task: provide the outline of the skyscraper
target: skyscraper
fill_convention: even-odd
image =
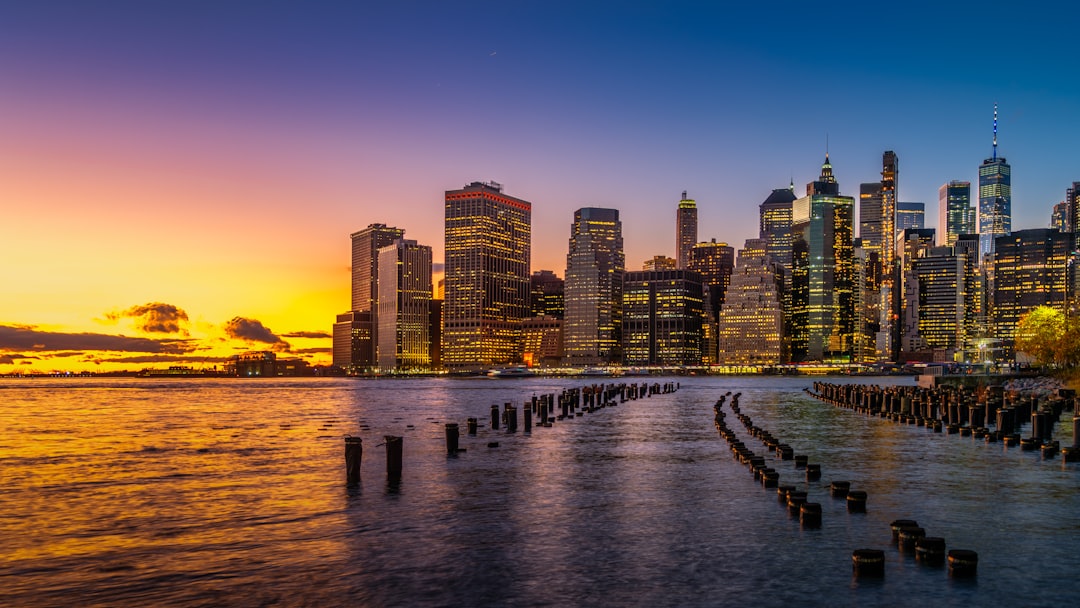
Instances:
[[[863,249],[869,253],[874,253],[873,259],[880,263],[882,250],[891,243],[891,239],[885,238],[882,225],[882,191],[881,182],[860,183],[859,208],[859,236]]]
[[[430,246],[420,245],[415,241],[400,239],[390,245],[379,249],[378,355],[380,371],[400,371],[431,368],[430,329],[430,311],[432,296],[432,250]]]
[[[1069,232],[1068,217],[1068,207],[1066,201],[1062,201],[1053,205],[1052,210],[1050,224],[1050,228],[1056,229],[1063,232]]]
[[[698,241],[697,233],[698,227],[696,201],[687,197],[687,192],[683,191],[681,200],[678,205],[676,223],[676,243],[677,247],[676,254],[677,269],[687,269],[691,249]]]
[[[374,367],[378,364],[378,250],[403,237],[404,230],[376,222],[366,228],[351,234],[352,248],[352,306],[351,311],[367,314],[354,316],[354,322],[359,323],[363,319],[363,330],[348,330],[349,335],[356,335],[357,331],[365,337],[356,341],[351,339],[356,348],[349,365],[344,367],[354,372]],[[346,332],[346,327],[342,325],[337,328],[339,332]],[[344,336],[338,336],[339,343],[344,344]]]
[[[1004,157],[999,157],[997,153],[997,104],[994,105],[993,148],[992,156],[984,160],[979,169],[978,233],[982,236],[983,253],[991,253],[995,237],[1011,233],[1011,168]]]
[[[592,365],[618,362],[620,357],[622,321],[621,314],[623,278],[625,267],[622,236],[618,210],[601,208],[582,208],[575,212],[569,242],[565,283],[565,304],[563,346],[564,357],[569,365]]]
[[[832,173],[832,168],[827,154],[819,180],[807,185],[807,195],[793,202],[792,236],[793,263],[791,309],[792,322],[791,347],[792,361],[850,361],[853,353],[855,327],[853,293],[853,228],[854,198],[839,195],[839,186]]]
[[[953,246],[960,234],[975,234],[975,212],[971,205],[971,199],[970,182],[954,180],[942,185],[939,189],[938,245]]]
[[[774,189],[768,197],[759,206],[759,217],[760,221],[759,238],[766,240],[766,254],[790,276],[791,256],[791,240],[792,204],[797,198],[794,194],[794,184],[787,188]]]
[[[1068,228],[1064,231],[1074,233],[1076,242],[1073,248],[1080,249],[1080,182],[1073,182],[1071,186],[1067,189],[1065,198],[1066,210],[1066,222]]]
[[[888,247],[893,241],[897,232],[898,173],[898,159],[894,151],[884,151],[882,159],[881,185],[882,199],[882,206],[881,221],[884,249],[882,250],[881,261],[883,268],[888,269],[892,267],[895,252],[890,251]]]
[[[734,249],[725,243],[718,243],[715,238],[708,242],[702,242],[695,245],[691,250],[688,268],[700,274],[703,286],[704,310],[706,321],[703,327],[703,361],[707,364],[715,362],[717,354],[716,325],[735,264]]]
[[[699,274],[686,270],[626,272],[622,296],[623,308],[623,360],[625,365],[635,366],[658,365],[700,365],[702,361],[701,345],[703,312],[702,291]]]
[[[784,359],[783,346],[783,315],[780,290],[782,285],[782,279],[775,264],[765,255],[766,241],[762,239],[748,239],[744,249],[740,250],[736,268],[731,277],[718,323],[719,363],[731,365],[772,365],[782,363]]]
[[[531,277],[531,316],[548,316],[558,319],[562,319],[564,315],[564,298],[565,282],[553,272],[548,270],[534,271]]]
[[[925,204],[921,202],[898,202],[896,208],[896,230],[898,233],[909,228],[921,229],[925,227]]]
[[[442,361],[451,369],[478,369],[520,362],[522,355],[521,323],[530,313],[530,273],[531,202],[505,195],[500,184],[473,182],[459,190],[445,191],[445,288]]]
[[[994,247],[993,288],[991,315],[994,336],[1001,340],[1006,353],[1011,353],[1017,324],[1022,316],[1037,306],[1046,305],[1066,313],[1070,293],[1068,277],[1068,262],[1073,243],[1072,234],[1049,229],[1028,229],[997,237]]]

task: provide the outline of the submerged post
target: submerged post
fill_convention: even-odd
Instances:
[[[459,450],[459,427],[457,423],[446,423],[445,425],[446,447],[448,455],[455,455]]]
[[[347,475],[347,486],[355,486],[359,484],[360,478],[362,455],[362,439],[359,437],[346,436],[345,439],[345,455]]]
[[[402,471],[403,437],[399,436],[384,436],[387,459],[387,478],[394,479],[400,478]]]

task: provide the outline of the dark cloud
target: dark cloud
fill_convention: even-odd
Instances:
[[[275,334],[258,320],[240,317],[235,317],[224,324],[225,333],[231,338],[253,342],[257,342],[272,345],[274,351],[286,351],[290,350],[290,345],[280,337]]]
[[[432,264],[432,272],[436,274],[443,273],[445,269],[445,263],[436,262]]]
[[[140,356],[105,358],[95,358],[94,363],[128,363],[137,364],[160,363],[221,363],[227,361],[229,358],[219,357],[208,357],[176,355],[138,355]]]
[[[296,349],[292,351],[295,354],[332,354],[332,348],[305,348],[303,349]]]
[[[14,364],[18,360],[39,360],[40,357],[31,355],[27,355],[19,353],[0,353],[0,364],[8,364],[6,365]],[[22,361],[23,365],[29,363],[28,361]]]
[[[284,338],[293,338],[316,339],[329,339],[333,336],[328,332],[306,331],[302,331],[298,332],[293,332],[281,335]]]
[[[79,356],[85,354],[81,351],[66,351],[64,352],[51,352],[46,355],[50,358],[63,358]]]
[[[189,350],[183,341],[169,340],[159,340],[93,333],[71,333],[39,331],[31,327],[22,326],[0,325],[0,350],[62,351],[85,350],[157,353],[180,353]]]
[[[187,324],[189,317],[185,311],[174,305],[158,302],[154,302],[141,305],[133,306],[125,311],[106,313],[106,318],[113,321],[123,318],[130,318],[134,320],[137,329],[150,333],[159,333],[170,334],[181,333],[186,335],[187,331],[183,326]]]

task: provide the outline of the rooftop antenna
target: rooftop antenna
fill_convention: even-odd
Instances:
[[[992,159],[995,160],[997,159],[997,131],[998,105],[995,101],[994,108],[993,131],[993,150]]]

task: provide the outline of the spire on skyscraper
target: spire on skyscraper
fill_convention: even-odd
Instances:
[[[997,125],[998,109],[996,101],[994,107],[993,130],[993,146],[992,159],[997,160]]]

